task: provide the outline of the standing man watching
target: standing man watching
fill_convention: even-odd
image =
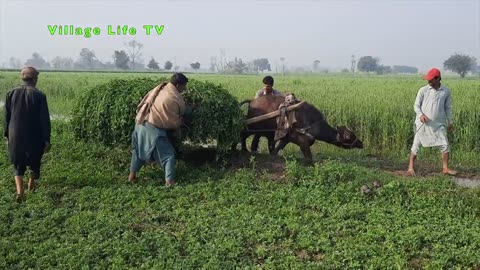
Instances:
[[[10,160],[13,164],[15,175],[16,189],[17,193],[16,198],[17,202],[22,202],[24,197],[23,180],[27,165],[31,171],[28,186],[28,190],[33,191],[36,186],[36,182],[40,177],[40,167],[43,154],[50,150],[50,144],[51,126],[47,101],[45,95],[35,87],[37,83],[39,73],[34,67],[27,67],[21,70],[22,85],[8,92],[5,101],[5,108],[4,135],[7,139],[8,147],[8,152]]]
[[[420,88],[416,97],[414,108],[416,115],[415,125],[416,131],[410,155],[408,171],[409,175],[415,176],[414,163],[421,146],[426,147],[438,147],[441,152],[443,164],[443,173],[449,175],[456,175],[456,171],[452,170],[448,167],[449,153],[449,144],[447,136],[447,130],[452,133],[453,129],[452,100],[450,90],[441,84],[441,74],[438,69],[432,68],[425,77],[429,84]]]

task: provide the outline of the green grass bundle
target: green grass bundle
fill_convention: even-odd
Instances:
[[[190,79],[187,88],[183,94],[187,104],[193,105],[194,107],[191,117],[191,129],[185,134],[188,139],[194,143],[202,143],[216,141],[218,151],[224,152],[231,147],[232,143],[237,143],[240,139],[240,133],[244,126],[243,123],[244,117],[237,99],[233,96],[223,87],[209,82],[204,82],[192,79]]]
[[[138,104],[149,91],[162,82],[169,80],[165,76],[155,80],[146,78],[141,78],[126,80],[118,79],[112,80],[104,84],[96,86],[86,92],[75,104],[72,113],[72,126],[74,133],[77,138],[99,142],[108,145],[130,145],[131,136],[134,126],[135,111]],[[194,143],[204,143],[216,141],[218,149],[223,152],[234,142],[238,142],[242,127],[243,114],[240,109],[238,101],[226,90],[220,85],[190,79],[183,95],[187,104],[195,106],[191,116],[191,128],[183,131],[182,135]]]

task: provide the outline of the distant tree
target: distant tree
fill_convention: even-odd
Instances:
[[[351,66],[350,71],[353,73],[355,73],[356,65],[357,61],[354,54],[353,56],[352,54],[351,59]]]
[[[341,71],[341,73],[348,73],[351,71],[349,69],[345,68],[344,67]]]
[[[220,61],[216,61],[216,67],[217,71],[222,73],[226,71],[227,67],[227,54],[225,49],[220,49],[219,55],[220,53],[219,60]]]
[[[228,73],[241,74],[247,71],[247,67],[246,63],[243,62],[241,58],[235,58],[235,59],[227,63],[226,68],[226,70]]]
[[[145,70],[146,68],[146,66],[143,60],[141,59],[137,59],[135,63],[135,70]],[[131,69],[133,65],[133,63],[131,61],[129,62]]]
[[[418,72],[418,68],[409,66],[395,65],[394,65],[392,69],[392,72],[395,73],[404,73],[417,74]]]
[[[217,58],[215,56],[211,56],[213,57],[210,57],[210,64],[209,71],[211,72],[215,72],[216,70],[217,62]]]
[[[22,64],[21,63],[20,59],[14,57],[10,57],[9,60],[9,68],[16,69],[20,69]]]
[[[141,57],[141,50],[143,46],[143,44],[139,43],[134,40],[132,40],[126,44],[127,46],[132,64],[132,69],[135,69],[135,63],[138,58]]]
[[[173,63],[170,61],[166,61],[164,65],[164,69],[167,70],[171,70],[173,66]]]
[[[116,67],[115,64],[109,61],[108,61],[104,63],[104,68],[108,70],[116,69],[114,68]]]
[[[114,52],[113,59],[116,67],[121,69],[125,70],[129,69],[128,62],[129,64],[129,57],[125,51],[123,50],[119,51],[115,50]]]
[[[98,59],[97,59],[94,51],[87,48],[82,48],[79,54],[79,58],[77,62],[77,67],[84,69],[94,69],[96,65],[97,67],[98,65]]]
[[[284,62],[286,58],[284,57],[280,57],[280,61],[282,62],[282,74],[285,75],[285,66]]]
[[[271,66],[268,59],[266,58],[258,58],[260,59],[256,59],[253,61],[253,65],[255,72],[261,72],[263,73],[265,71],[271,71]]]
[[[153,57],[152,57],[150,61],[147,66],[150,69],[155,70],[159,70],[159,68],[158,61],[157,63]]]
[[[200,69],[200,63],[198,62],[194,62],[196,63],[191,63],[190,65],[192,69],[196,70]]]
[[[320,60],[314,60],[313,63],[313,70],[316,71],[319,69]]]
[[[294,69],[294,73],[303,74],[307,73],[307,71],[305,67],[295,67]]]
[[[72,59],[69,57],[64,57],[56,56],[55,58],[51,60],[51,63],[54,69],[64,69],[62,70],[68,69],[72,69],[73,65],[73,59]]]
[[[392,70],[390,66],[378,65],[377,68],[376,73],[379,74],[388,74],[392,72]]]
[[[358,60],[357,67],[359,71],[369,72],[376,71],[377,72],[379,59],[378,58],[374,58],[371,56],[363,56]]]
[[[180,66],[176,65],[174,67],[174,71],[178,71],[180,68]]]
[[[459,74],[463,79],[469,71],[473,71],[476,65],[476,60],[475,58],[470,56],[457,53],[453,55],[444,62],[444,68],[452,71]]]
[[[46,69],[50,68],[50,64],[38,53],[36,52],[32,54],[32,58],[26,60],[28,61],[25,62],[25,66],[30,66],[34,67],[38,69]]]

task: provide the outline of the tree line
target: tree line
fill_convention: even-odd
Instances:
[[[377,74],[400,73],[411,73],[415,74],[418,73],[418,69],[414,67],[406,66],[394,66],[392,67],[379,64],[380,60],[378,57],[367,56],[363,56],[358,60],[357,67],[359,71],[368,72],[376,72]],[[455,53],[443,62],[444,69],[449,70],[458,74],[463,78],[470,72],[480,71],[480,67],[477,66],[476,58],[471,56],[459,53]]]
[[[148,69],[153,71],[162,69],[168,71],[172,70],[177,71],[181,68],[172,61],[168,60],[162,65],[152,57],[145,67],[142,57],[143,44],[133,40],[125,44],[126,49],[114,50],[112,57],[112,61],[103,62],[98,59],[94,51],[88,48],[82,48],[75,62],[72,58],[58,56],[54,58],[49,62],[44,59],[39,53],[35,52],[32,55],[23,65],[24,66],[32,66],[41,69],[74,70],[110,70],[114,69],[125,70],[143,70]],[[240,58],[227,59],[226,54],[224,50],[220,50],[220,57],[212,56],[210,59],[210,67],[207,69],[211,72],[229,74],[260,73],[271,72],[272,68],[268,58],[259,58],[246,62]],[[374,72],[378,74],[403,73],[418,74],[418,69],[412,66],[400,65],[387,66],[380,63],[380,58],[371,56],[363,56],[356,60],[353,54],[350,69],[345,68],[341,72]],[[457,73],[463,78],[470,72],[480,72],[480,67],[478,66],[475,58],[464,54],[456,53],[444,61],[444,69]],[[314,59],[311,69],[298,68],[294,71],[297,73],[316,72],[322,72],[327,73],[328,69],[322,69],[320,66],[320,60]],[[280,57],[281,65],[276,67],[275,73],[283,73],[290,72],[285,65],[286,57]],[[9,60],[9,68],[22,68],[22,62],[18,58],[11,57]],[[197,61],[190,64],[191,70],[198,71],[201,67],[201,63]]]

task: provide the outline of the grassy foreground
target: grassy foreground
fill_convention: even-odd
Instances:
[[[101,146],[75,141],[65,123],[54,122],[53,150],[45,156],[41,187],[36,193],[28,193],[25,204],[14,204],[14,185],[11,168],[6,159],[5,146],[0,149],[1,174],[0,187],[0,268],[5,269],[104,269],[108,268],[175,269],[215,269],[252,268],[273,269],[394,268],[399,269],[424,267],[433,269],[458,267],[478,269],[480,264],[480,190],[458,189],[449,179],[442,177],[406,180],[381,171],[327,159],[313,167],[302,167],[294,158],[287,158],[285,180],[273,181],[269,174],[263,173],[253,157],[246,168],[234,170],[224,170],[213,167],[193,167],[182,162],[178,166],[179,186],[172,188],[161,187],[161,171],[156,167],[148,167],[141,172],[143,180],[138,185],[125,184],[130,153],[124,149],[107,149]],[[381,180],[385,186],[366,196],[359,192],[360,185]]]

